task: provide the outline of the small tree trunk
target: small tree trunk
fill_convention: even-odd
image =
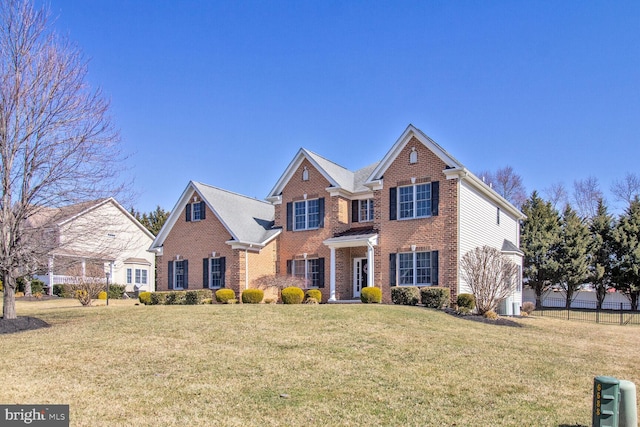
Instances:
[[[542,293],[540,289],[536,287],[534,290],[535,290],[536,302],[536,309],[542,309]]]
[[[5,281],[3,282],[4,286],[3,307],[3,319],[16,319],[17,317],[15,306],[15,280],[11,279],[6,274],[4,275]]]
[[[32,296],[31,281],[31,280],[32,279],[24,277],[26,278],[23,278],[24,282],[24,296],[26,297],[30,297]]]
[[[606,296],[606,290],[604,286],[605,285],[600,285],[596,287],[597,307],[598,310],[601,310],[603,305],[604,300]]]
[[[638,309],[638,298],[639,292],[635,291],[630,292],[631,308],[633,311],[637,311]]]

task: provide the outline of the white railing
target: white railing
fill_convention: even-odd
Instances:
[[[67,284],[90,283],[102,283],[106,284],[106,277],[90,277],[58,275],[53,275],[53,284]]]

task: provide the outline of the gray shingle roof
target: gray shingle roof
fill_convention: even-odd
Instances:
[[[261,244],[269,240],[281,231],[273,228],[275,211],[274,206],[269,203],[198,182],[192,182],[193,186],[200,194],[209,207],[226,227],[237,241],[244,243],[252,243]]]

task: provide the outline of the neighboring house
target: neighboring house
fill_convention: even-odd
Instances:
[[[74,283],[81,279],[97,280],[106,282],[108,272],[109,283],[126,285],[126,292],[147,291],[155,291],[155,256],[146,251],[153,240],[153,235],[143,226],[112,197],[58,208],[44,208],[28,220],[32,224],[45,229],[44,234],[54,239],[53,248],[48,254],[47,267],[37,277],[47,285]]]
[[[250,287],[252,282],[262,276],[271,276],[276,273],[277,237],[282,231],[273,227],[274,208],[271,204],[197,182],[190,181],[149,250],[157,255],[157,290],[207,289],[230,288],[238,293]]]
[[[162,267],[169,270],[169,276],[159,281],[159,289],[177,282],[176,268],[189,268],[188,282],[199,281],[204,285],[201,265],[192,275],[191,264],[176,264],[180,259],[206,262],[207,253],[234,255],[233,269],[225,271],[226,279],[235,278],[227,285],[235,290],[252,286],[253,270],[268,274],[291,275],[305,279],[308,288],[320,288],[325,299],[331,301],[357,299],[364,286],[380,286],[385,301],[390,301],[391,286],[444,286],[450,289],[452,298],[469,290],[460,275],[460,260],[466,252],[478,246],[488,245],[499,249],[518,265],[522,266],[522,253],[519,249],[519,221],[525,217],[521,212],[469,171],[457,160],[417,128],[410,124],[380,162],[356,171],[351,171],[306,149],[299,150],[267,197],[271,205],[236,195],[226,205],[221,198],[225,191],[191,182],[151,248],[163,254]],[[263,227],[249,240],[255,253],[270,248],[268,256],[248,258],[237,237],[248,225],[255,226],[253,218],[259,218]],[[197,203],[203,203],[198,212],[210,209],[217,213],[211,225],[188,224]],[[502,306],[502,313],[509,314],[518,310],[522,301],[522,286],[518,280],[516,290]],[[249,202],[265,210],[261,217],[249,210]],[[235,219],[233,225],[228,224],[227,217]]]

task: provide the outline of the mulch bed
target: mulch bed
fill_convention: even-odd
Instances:
[[[23,331],[32,330],[49,327],[50,325],[46,322],[40,319],[34,317],[24,316],[20,316],[15,319],[8,319],[0,318],[0,334],[8,334],[15,333]]]
[[[499,317],[496,319],[489,319],[478,315],[474,315],[460,314],[454,310],[448,309],[444,310],[449,314],[463,319],[501,326],[518,327],[523,327],[523,325],[508,318],[504,317]]]

